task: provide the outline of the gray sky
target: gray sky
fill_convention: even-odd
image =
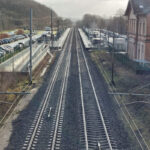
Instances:
[[[102,16],[106,16],[107,17],[112,16],[116,14],[116,12],[119,8],[126,9],[126,8],[128,1],[129,0],[35,0],[37,1],[43,4],[44,4],[49,7],[53,8],[59,16],[64,17],[75,19],[81,19],[84,14],[86,13],[95,14]]]

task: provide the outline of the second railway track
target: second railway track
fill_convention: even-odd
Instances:
[[[67,79],[69,72],[69,71],[71,52],[70,52],[73,33],[73,30],[71,30],[63,50],[61,54],[57,63],[51,79],[46,92],[45,93],[43,100],[41,103],[30,128],[27,135],[23,145],[22,149],[26,150],[30,150],[34,149],[38,150],[39,149],[54,149],[57,144],[56,145],[57,137],[55,136],[59,136],[56,134],[60,131],[57,130],[62,126],[58,123],[62,123],[61,120],[64,108],[64,96],[67,83]],[[60,93],[57,97],[56,92]],[[54,129],[54,133],[55,134],[51,135],[53,131]],[[61,81],[58,80],[62,79],[61,80]],[[59,86],[58,88],[56,87]],[[52,144],[51,142],[52,139]]]
[[[93,81],[91,74],[86,57],[84,53],[84,52],[78,32],[75,33],[77,33],[76,37],[77,41],[77,55],[78,61],[79,75],[80,85],[81,105],[81,121],[82,119],[81,128],[81,133],[80,137],[81,141],[81,149],[92,150],[98,149],[102,150],[106,150],[107,149],[112,150],[117,149],[117,145],[116,142],[111,135],[110,126],[110,125],[109,121],[105,115],[101,105],[100,102],[100,97],[98,97]]]

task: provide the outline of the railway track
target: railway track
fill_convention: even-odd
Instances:
[[[36,149],[36,150],[41,149],[55,149],[55,146],[58,150],[61,136],[61,129],[63,121],[63,117],[65,104],[65,96],[69,71],[71,55],[71,46],[73,35],[73,30],[70,32],[63,50],[58,60],[53,73],[46,92],[41,103],[37,112],[30,128],[28,132],[25,140],[22,147],[23,150],[27,150]]]
[[[49,142],[48,149],[53,150],[58,149],[56,150],[60,149],[61,140],[62,132],[62,127],[64,114],[65,106],[66,94],[67,90],[68,78],[70,69],[71,53],[71,45],[72,47],[71,43],[70,45],[67,58],[66,57],[66,62],[67,64],[65,70],[65,74],[64,79],[62,84],[61,93],[57,107],[55,113],[55,119],[53,121],[53,127],[50,134],[51,138]],[[73,37],[72,35],[71,42],[72,44]]]
[[[76,42],[76,47],[78,71],[79,75],[80,95],[80,99],[78,100],[80,104],[80,121],[81,119],[80,126],[80,146],[79,146],[81,150],[107,150],[105,149],[113,150],[117,150],[117,146],[116,142],[111,135],[110,123],[105,114],[102,104],[100,104],[101,99],[97,94],[88,64],[79,35],[77,30],[71,30],[66,42],[64,49],[60,55],[51,78],[46,92],[41,103],[28,132],[25,140],[22,146],[22,150],[45,150],[43,149],[52,150],[61,150],[62,143],[62,134],[64,117],[67,91],[68,79],[70,71],[71,59],[71,50],[73,45],[72,42]]]
[[[90,150],[107,150],[132,149],[130,143],[128,140],[128,135],[125,131],[113,108],[114,106],[111,102],[105,86],[103,83],[103,79],[98,73],[85,51],[81,42],[81,39],[77,30],[78,29],[72,29],[68,36],[63,49],[58,56],[58,60],[53,65],[51,69],[46,75],[43,84],[28,107],[20,116],[15,124],[15,131],[10,141],[12,141],[8,149],[13,147],[17,150]]]
[[[81,118],[82,122],[81,123],[80,139],[81,145],[80,149],[89,150],[95,150],[97,149],[101,150],[105,150],[107,149],[112,150],[117,149],[117,145],[116,142],[111,135],[110,123],[105,114],[102,104],[100,103],[101,99],[97,94],[93,81],[86,57],[83,48],[78,32],[76,30],[76,45],[78,62],[79,74],[80,86],[81,104],[80,108]]]

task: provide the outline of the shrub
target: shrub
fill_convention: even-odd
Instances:
[[[19,35],[24,34],[24,30],[19,29],[19,30],[16,31],[16,34]]]
[[[5,33],[1,33],[3,34],[0,34],[0,39],[7,38],[9,37],[9,35]]]

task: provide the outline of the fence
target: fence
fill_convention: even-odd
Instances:
[[[127,54],[125,54],[115,53],[114,56],[116,59],[117,60],[127,67],[131,69],[137,73],[138,74],[150,74],[150,66],[149,66],[146,64],[142,64],[134,61],[130,59],[129,58]]]

